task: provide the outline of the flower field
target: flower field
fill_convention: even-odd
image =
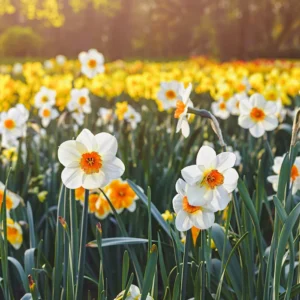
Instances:
[[[71,60],[61,55],[43,62],[33,61],[0,66],[0,222],[1,226],[0,245],[0,299],[123,299],[127,300],[246,299],[300,299],[299,217],[300,209],[300,60],[265,60],[220,62],[204,57],[192,57],[186,60],[162,62],[144,61],[121,61],[105,62],[104,56],[94,49],[78,54],[78,59]]]

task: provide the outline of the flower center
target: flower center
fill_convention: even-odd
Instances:
[[[211,170],[205,175],[201,183],[201,185],[206,185],[208,188],[213,189],[217,186],[219,186],[223,184],[224,182],[224,177],[219,171],[215,170]]]
[[[226,108],[226,104],[223,102],[222,101],[219,105],[219,107],[221,110],[225,110]]]
[[[290,176],[292,181],[295,181],[298,176],[300,176],[299,170],[298,169],[296,165],[293,165],[291,169],[291,172]]]
[[[237,101],[235,105],[236,108],[239,109],[240,103],[240,101]]]
[[[47,96],[43,96],[41,99],[41,100],[43,103],[47,103],[48,101],[48,97]]]
[[[178,100],[176,103],[176,108],[174,116],[175,118],[179,118],[182,113],[184,112],[185,108],[185,103],[184,105],[183,101]]]
[[[48,118],[46,117],[50,117],[51,113],[52,112],[48,109],[44,109],[42,115],[44,116],[42,117]]]
[[[259,108],[255,107],[251,110],[250,114],[250,118],[251,117],[253,121],[257,122],[262,121],[265,119],[265,114],[263,110]]]
[[[4,127],[7,129],[11,130],[15,128],[16,126],[15,121],[12,119],[8,119],[4,121]]]
[[[82,105],[83,105],[87,102],[86,97],[81,96],[79,99],[79,104]]]
[[[92,69],[96,67],[97,63],[98,62],[94,59],[90,59],[88,62],[88,64],[89,68],[93,68]]]
[[[187,196],[186,195],[183,199],[183,210],[190,214],[192,214],[200,210],[202,210],[200,206],[193,206],[189,204]]]
[[[96,152],[89,152],[91,153],[86,153],[82,154],[82,156],[80,162],[81,169],[87,174],[89,174],[98,173],[100,170],[102,166],[102,159],[100,155]]]
[[[173,90],[169,90],[167,91],[166,91],[165,95],[168,100],[174,100],[172,99],[176,98],[176,94]]]

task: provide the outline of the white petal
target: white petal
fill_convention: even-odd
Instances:
[[[210,168],[215,167],[216,157],[216,153],[214,149],[208,146],[202,146],[199,151],[197,155],[196,164],[199,165],[205,166],[206,168]]]
[[[200,169],[199,169],[197,165],[193,165],[191,166],[185,167],[185,168],[181,170],[181,174],[185,181],[190,185],[192,185],[202,180],[203,174]]]
[[[97,142],[94,135],[93,135],[91,131],[87,129],[83,129],[81,133],[80,133],[76,139],[76,141],[80,142],[84,145],[85,145],[89,152],[95,151],[99,150],[97,148]]]
[[[224,210],[227,206],[230,201],[230,196],[223,186],[219,186],[215,188],[213,194],[213,200],[210,205],[216,209],[217,210]]]
[[[107,162],[102,166],[102,170],[105,174],[107,176],[112,180],[112,179],[116,179],[122,176],[125,170],[125,167],[123,163],[119,158],[115,158],[113,161]]]
[[[182,121],[181,128],[183,136],[186,138],[188,137],[190,133],[190,129],[189,124],[186,118],[185,117]]]
[[[84,174],[82,170],[78,168],[65,168],[62,173],[61,176],[61,178],[65,186],[70,189],[74,189],[78,188],[82,186],[83,176]]]
[[[249,115],[240,115],[238,119],[238,124],[243,128],[248,129],[254,126],[255,124]]]
[[[241,115],[242,115],[244,114],[249,115],[252,108],[252,106],[250,102],[249,103],[248,99],[244,99],[240,101],[239,107]]]
[[[223,185],[225,189],[226,189],[228,193],[230,193],[235,190],[237,186],[237,182],[239,177],[237,171],[234,169],[233,168],[226,170],[223,174],[224,177],[224,181]]]
[[[183,197],[181,195],[177,194],[177,196],[176,194],[172,201],[174,211],[176,212],[174,213],[178,213],[181,209],[182,211],[182,203]]]
[[[266,105],[265,106],[264,110],[266,114],[271,114],[271,115],[276,113],[277,109],[276,101],[275,103],[271,101],[267,101]]]
[[[252,126],[249,130],[252,136],[256,137],[257,138],[262,137],[265,132],[265,130],[261,122],[256,123],[253,127]]]
[[[188,185],[186,191],[187,198],[190,205],[197,206],[202,206],[206,204],[207,202],[211,201],[212,193],[213,192],[209,189],[207,189],[198,185],[194,185],[192,186]]]
[[[180,178],[179,178],[176,183],[175,188],[177,192],[178,193],[183,196],[185,195],[186,184],[185,181]]]
[[[233,167],[235,163],[236,159],[236,157],[234,153],[228,152],[225,152],[218,154],[216,158],[216,169],[221,173],[226,170]]]
[[[263,127],[264,127],[266,131],[271,131],[275,129],[278,125],[278,120],[276,116],[274,115],[267,115],[266,117],[265,115],[265,119],[262,121]]]
[[[101,172],[90,174],[84,174],[83,178],[82,187],[84,187],[86,189],[94,189],[103,187],[108,184],[109,180],[109,176],[108,178],[104,173],[105,172],[99,171]]]
[[[175,222],[176,228],[180,231],[186,231],[190,229],[193,225],[189,218],[188,214],[182,210],[177,214]]]
[[[81,158],[81,154],[77,146],[78,143],[76,141],[70,140],[72,141],[67,141],[63,143],[59,146],[58,153],[58,158],[60,162],[63,166],[67,167],[76,162],[79,164]]]
[[[99,153],[108,153],[114,155],[116,155],[118,147],[118,144],[116,138],[112,135],[108,133],[103,132],[96,135],[95,137],[98,144],[99,149]]]
[[[210,228],[214,223],[215,219],[215,216],[213,212],[205,211],[199,211],[191,216],[192,221],[194,226],[202,230]]]
[[[265,105],[266,105],[266,101],[264,97],[260,94],[256,93],[254,94],[250,97],[250,101],[254,107],[256,107],[264,109]]]

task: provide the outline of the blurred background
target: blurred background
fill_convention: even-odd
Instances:
[[[83,50],[95,48],[104,54],[107,60],[144,58],[151,59],[171,59],[197,55],[205,55],[223,60],[263,58],[300,58],[300,0],[160,0],[0,0],[0,51],[1,57],[35,57],[46,58],[61,54],[65,55],[70,58],[75,57]]]

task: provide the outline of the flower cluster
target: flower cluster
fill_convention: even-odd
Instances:
[[[173,198],[173,208],[177,215],[175,222],[176,226],[179,231],[185,231],[190,229],[194,226],[199,229],[207,229],[213,225],[215,218],[214,213],[225,209],[231,199],[230,194],[234,191],[237,186],[238,175],[237,171],[233,168],[235,164],[236,158],[235,154],[231,152],[224,152],[217,155],[213,148],[206,146],[202,146],[197,154],[196,165],[189,166],[184,168],[181,173],[184,180],[178,179],[176,186],[177,195]]]

